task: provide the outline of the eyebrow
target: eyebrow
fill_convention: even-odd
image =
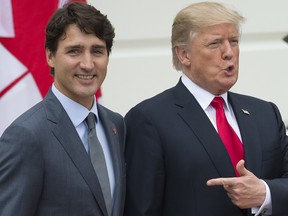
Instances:
[[[65,50],[76,49],[81,49],[84,47],[80,45],[70,45],[66,47],[65,46]]]
[[[95,49],[106,49],[106,45],[93,45],[92,48]]]
[[[82,49],[85,47],[82,45],[77,44],[79,45],[72,45],[65,47],[65,50],[76,49]],[[95,49],[106,49],[106,46],[104,45],[92,45],[92,47],[90,48]]]

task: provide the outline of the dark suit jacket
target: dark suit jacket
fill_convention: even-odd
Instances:
[[[127,185],[126,202],[124,216],[234,216],[250,215],[250,210],[242,210],[233,205],[222,187],[206,187],[207,180],[214,178],[235,176],[228,154],[215,129],[195,98],[180,81],[177,86],[139,104],[130,110],[125,117],[127,132],[125,153],[127,166]],[[240,130],[244,146],[246,167],[258,177],[265,180],[271,189],[273,209],[273,215],[288,215],[288,181],[287,177],[288,173],[288,142],[285,129],[278,110],[275,105],[258,99],[229,92],[229,101],[233,107]],[[250,114],[245,113],[241,110],[247,110]]]
[[[0,216],[7,216],[107,216],[107,213],[99,183],[88,155],[84,148],[81,140],[69,117],[58,100],[51,91],[50,91],[44,100],[33,107],[22,115],[7,128],[0,140]],[[125,187],[124,142],[124,138],[125,130],[123,117],[107,109],[98,104],[99,117],[103,123],[105,132],[108,140],[114,166],[116,189],[114,196],[113,216],[118,216],[123,215]]]

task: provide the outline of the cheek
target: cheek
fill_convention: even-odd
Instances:
[[[98,71],[102,73],[100,74],[106,74],[107,70],[107,68],[109,60],[104,60],[104,59],[101,61],[96,62],[96,67],[98,67]]]

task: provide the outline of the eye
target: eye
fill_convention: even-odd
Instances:
[[[98,54],[102,54],[104,52],[100,49],[96,49],[92,51],[94,52],[92,53]]]
[[[92,54],[99,56],[100,55],[105,55],[106,53],[106,48],[100,47],[96,47],[91,50]]]
[[[230,40],[231,47],[232,46],[238,46],[239,42],[239,39],[234,39]]]
[[[215,48],[220,47],[218,46],[222,43],[218,40],[214,40],[216,41],[213,41],[209,43],[208,42],[208,47],[211,48]]]
[[[67,53],[70,55],[77,55],[81,52],[80,51],[79,49],[70,49],[70,51],[69,49]]]

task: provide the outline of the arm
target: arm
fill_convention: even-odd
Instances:
[[[29,216],[34,215],[36,211],[41,190],[42,175],[41,170],[42,169],[41,152],[39,152],[39,146],[34,138],[34,135],[24,128],[20,127],[12,127],[8,128],[2,136],[0,140],[0,211],[0,215],[8,215]]]
[[[271,129],[271,131],[276,131],[271,134],[265,133],[270,137],[276,137],[273,143],[274,149],[279,149],[279,154],[275,155],[271,153],[270,155],[269,161],[274,161],[272,168],[272,170],[266,168],[264,163],[263,168],[267,174],[268,170],[270,177],[263,179],[268,186],[270,191],[272,203],[272,211],[273,215],[280,215],[288,213],[288,205],[287,207],[288,199],[288,152],[288,141],[285,127],[283,123],[279,112],[277,108],[274,104],[270,103],[272,105],[272,109],[269,108],[269,113],[272,113],[274,115],[269,115],[270,119],[273,118],[273,121],[267,123],[266,125],[275,125],[275,128]],[[234,204],[241,208],[249,208],[262,206],[264,200],[261,195],[263,190],[264,183],[250,172],[244,168],[244,162],[243,164],[244,172],[240,178],[224,178],[214,179],[207,182],[208,186],[218,185],[222,185],[226,190],[229,196]],[[240,196],[241,192],[242,195],[251,196],[250,200],[247,198],[245,203],[245,196]],[[237,189],[239,193],[236,195]],[[269,207],[271,203],[268,203],[268,207]],[[265,116],[266,120],[269,117]],[[277,128],[276,126],[275,122],[277,123]],[[278,172],[279,169],[282,172]],[[244,186],[240,189],[240,186]]]
[[[165,177],[163,155],[159,136],[158,136],[157,131],[150,119],[142,112],[134,108],[126,115],[125,119],[127,127],[126,150],[125,154],[127,166],[127,189],[125,209],[125,216],[156,216],[163,215],[162,210],[162,203],[165,181]]]
[[[281,163],[282,171],[282,176],[279,176],[279,178],[271,179],[264,179],[264,180],[268,185],[270,189],[272,201],[272,211],[273,215],[281,215],[288,214],[288,195],[287,197],[288,191],[288,138],[286,134],[286,129],[281,117],[278,109],[275,105],[271,103],[272,105],[277,119],[279,131],[279,141],[282,154],[282,165]]]

